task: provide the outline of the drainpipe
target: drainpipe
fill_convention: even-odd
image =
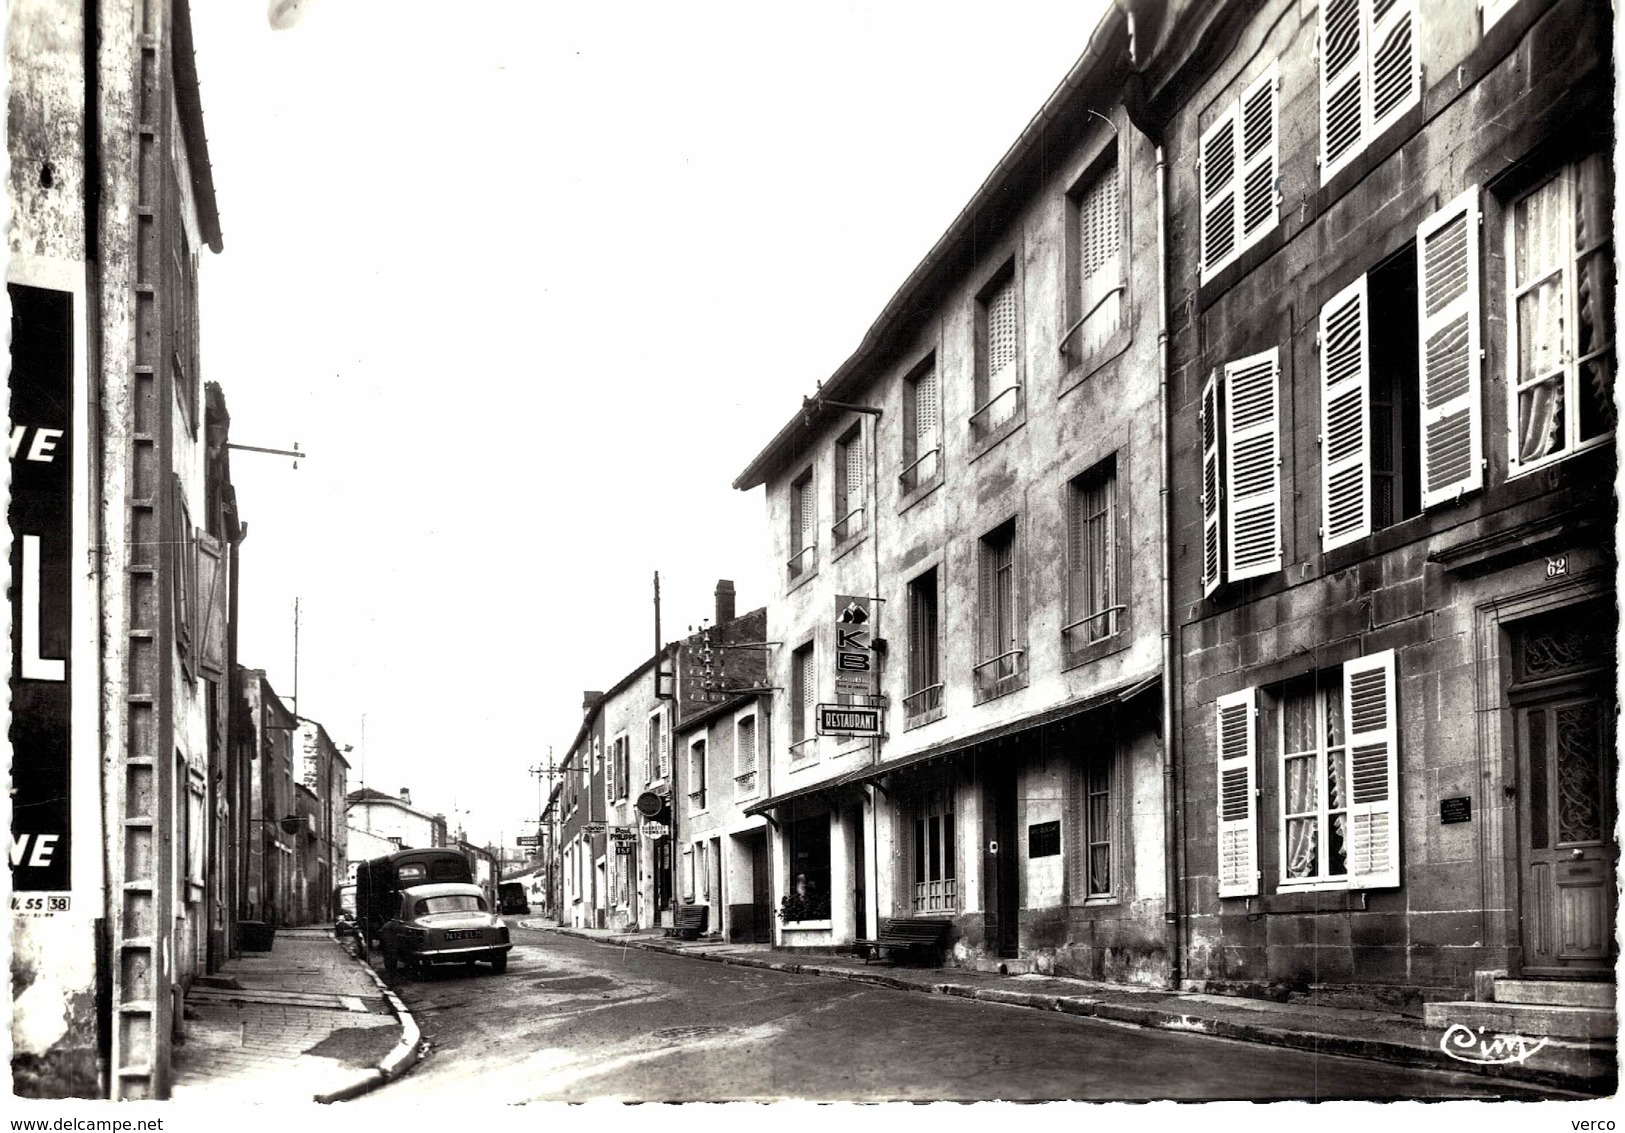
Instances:
[[[1174,728],[1173,631],[1172,497],[1171,490],[1172,445],[1170,423],[1166,163],[1164,150],[1145,114],[1134,12],[1125,0],[1113,0],[1126,19],[1130,72],[1128,83],[1132,89],[1125,101],[1131,123],[1155,150],[1156,268],[1157,272],[1158,416],[1161,433],[1159,464],[1160,559],[1159,563],[1161,678],[1162,794],[1164,825],[1165,898],[1164,922],[1170,985],[1177,989],[1181,983],[1182,955],[1180,944],[1180,824],[1176,808],[1177,787],[1176,766],[1177,737]]]

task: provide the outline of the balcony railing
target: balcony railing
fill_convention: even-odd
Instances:
[[[705,810],[706,804],[706,790],[702,788],[698,790],[689,793],[688,797],[690,802],[690,812],[692,813]]]
[[[861,533],[864,528],[864,518],[865,506],[860,504],[845,515],[832,526],[831,533],[834,543],[838,544]]]
[[[813,543],[800,549],[787,560],[788,578],[795,579],[817,567],[817,544]]]
[[[934,479],[938,472],[938,459],[940,452],[940,446],[931,448],[902,470],[899,476],[900,490],[905,494],[913,491]]]
[[[743,797],[753,796],[756,792],[757,786],[757,772],[753,770],[735,776],[734,781],[736,785],[736,796]]]
[[[1015,648],[975,665],[973,670],[980,679],[996,681],[1014,676],[1019,670],[1019,659],[1024,656],[1025,650],[1021,648]]]
[[[1078,329],[1084,325],[1106,302],[1114,296],[1125,291],[1127,286],[1123,283],[1119,283],[1105,292],[1072,324],[1061,338],[1059,345],[1059,352],[1065,355],[1069,341]]]
[[[906,695],[902,699],[905,711],[905,718],[913,718],[941,707],[944,682],[939,682]]]
[[[1126,604],[1117,604],[1092,613],[1076,620],[1062,627],[1063,635],[1082,630],[1078,636],[1082,637],[1085,645],[1116,635],[1119,628],[1118,614],[1127,609]]]
[[[998,427],[1015,415],[1019,407],[1020,384],[1012,384],[995,393],[983,404],[973,412],[969,419],[972,429],[980,434],[984,434]],[[1013,399],[1004,404],[1007,397]],[[998,413],[990,412],[997,407]]]
[[[810,757],[816,750],[818,736],[814,735],[804,738],[789,745],[788,750],[792,764],[802,761]]]
[[[957,909],[957,883],[955,878],[915,883],[914,904],[914,912],[953,911]]]

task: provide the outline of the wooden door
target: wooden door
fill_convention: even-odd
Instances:
[[[1613,716],[1615,703],[1611,686],[1594,680],[1544,689],[1539,697],[1513,702],[1520,764],[1520,873],[1523,974],[1579,978],[1611,978],[1614,962],[1615,884]]]

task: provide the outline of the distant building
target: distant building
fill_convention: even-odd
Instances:
[[[447,846],[449,842],[446,818],[443,814],[427,812],[413,806],[410,789],[402,788],[396,797],[370,788],[362,788],[346,795],[347,828],[377,838],[382,838],[396,844],[396,848],[434,848]],[[347,850],[351,861],[360,862],[368,859],[357,855],[358,847]]]

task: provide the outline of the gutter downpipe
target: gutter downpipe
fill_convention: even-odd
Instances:
[[[1180,825],[1176,807],[1176,736],[1174,726],[1172,627],[1173,629],[1171,478],[1172,457],[1170,419],[1166,161],[1162,143],[1152,136],[1140,114],[1128,114],[1131,123],[1155,149],[1158,387],[1158,416],[1160,432],[1159,485],[1160,559],[1159,563],[1161,680],[1162,793],[1164,828],[1165,902],[1164,923],[1170,986],[1177,990],[1182,983],[1182,956],[1180,936]],[[1126,18],[1131,84],[1140,78],[1135,15],[1125,0],[1113,1]]]

